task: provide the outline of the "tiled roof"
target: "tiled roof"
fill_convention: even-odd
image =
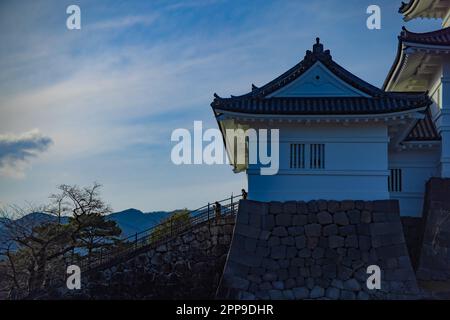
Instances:
[[[407,136],[404,141],[431,141],[440,140],[441,138],[437,131],[434,123],[429,112],[427,112],[425,118],[418,121],[416,125],[413,127]]]
[[[252,91],[239,97],[265,97],[285,86],[301,76],[303,74],[319,60],[329,70],[343,81],[361,91],[371,96],[382,96],[384,92],[380,89],[368,83],[354,75],[333,61],[329,50],[323,50],[323,44],[320,43],[320,39],[316,37],[316,42],[313,46],[313,51],[307,50],[304,59],[296,65],[272,81],[261,87],[252,86]]]
[[[359,115],[391,113],[427,107],[430,103],[429,98],[425,95],[415,97],[405,96],[386,95],[385,97],[374,98],[358,97],[323,97],[301,98],[291,97],[255,98],[251,97],[241,98],[216,98],[212,104],[213,108],[232,112],[236,112],[252,114],[275,114],[298,115],[341,115],[350,114]]]
[[[405,42],[407,42],[409,46],[413,46],[413,44],[431,45],[437,48],[444,46],[446,47],[450,46],[450,27],[449,27],[431,32],[423,33],[415,33],[409,31],[403,26],[402,31],[398,37],[398,44],[397,53],[394,61],[383,84],[383,90],[387,88],[389,83],[393,77],[398,65],[404,63],[406,58],[405,47]]]
[[[406,42],[410,42],[424,44],[437,45],[450,46],[450,27],[445,28],[430,32],[424,33],[416,33],[409,31],[403,26],[400,36],[400,40]]]
[[[414,3],[416,4],[420,1],[416,0],[411,0],[407,3],[406,3],[402,1],[401,5],[398,11],[399,13],[403,13],[410,9]]]
[[[386,92],[368,83],[354,75],[333,61],[329,50],[323,50],[323,46],[317,38],[312,51],[307,51],[303,60],[285,73],[260,88],[253,86],[252,91],[246,94],[229,98],[222,98],[215,94],[215,98],[211,105],[214,110],[218,109],[228,111],[247,113],[264,114],[311,115],[379,114],[397,112],[426,107],[432,103],[425,93],[400,93]],[[284,98],[267,97],[272,93],[287,85],[298,78],[317,62],[321,62],[326,68],[343,81],[363,92],[370,97],[295,97]]]

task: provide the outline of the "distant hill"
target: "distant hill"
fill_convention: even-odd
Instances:
[[[126,238],[138,232],[143,231],[159,223],[163,219],[169,216],[172,212],[160,211],[145,213],[139,210],[131,208],[126,210],[110,214],[111,215],[106,216],[107,219],[115,221],[122,230],[121,238]],[[27,215],[16,220],[25,226],[30,226],[47,222],[56,221],[57,217],[45,213],[35,212]],[[4,241],[6,234],[2,223],[8,220],[4,218],[0,218],[0,243]],[[69,217],[62,217],[62,223],[67,223]]]
[[[171,212],[160,211],[145,213],[139,210],[131,208],[126,210],[111,214],[107,216],[107,219],[115,221],[119,226],[122,230],[122,237],[125,238],[132,235],[136,233],[147,229],[159,223],[163,219],[169,216]]]

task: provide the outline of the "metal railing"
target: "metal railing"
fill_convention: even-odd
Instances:
[[[243,195],[233,196],[229,198],[217,201],[220,205],[220,211],[215,210],[215,203],[210,203],[195,210],[189,212],[188,219],[174,219],[166,218],[160,223],[150,228],[123,239],[120,242],[119,247],[111,247],[111,249],[105,249],[109,246],[102,247],[94,254],[88,255],[76,256],[72,255],[70,259],[72,264],[78,265],[84,272],[110,263],[115,260],[134,255],[143,250],[157,247],[189,231],[194,227],[202,223],[209,222],[219,217],[237,213],[239,202]]]

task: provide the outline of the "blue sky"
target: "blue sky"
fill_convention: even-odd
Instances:
[[[171,131],[177,128],[192,129],[194,120],[202,120],[206,128],[217,127],[209,105],[215,92],[222,96],[245,93],[250,90],[251,83],[263,85],[300,61],[318,36],[337,62],[355,74],[380,87],[394,59],[397,47],[397,37],[403,24],[413,31],[430,31],[440,27],[439,21],[413,21],[405,24],[397,12],[400,1],[329,0],[319,1],[282,0],[278,1],[175,0],[125,1],[37,1],[1,1],[0,6],[0,145],[0,204],[44,203],[59,183],[87,185],[95,181],[103,183],[103,197],[116,211],[132,207],[147,211],[201,206],[208,201],[224,198],[246,186],[245,174],[234,174],[227,165],[208,165],[176,166],[170,161],[170,151],[174,144],[170,140]],[[382,30],[366,29],[366,8],[371,4],[380,5],[382,12]],[[75,3],[81,7],[82,30],[66,29],[66,7]]]

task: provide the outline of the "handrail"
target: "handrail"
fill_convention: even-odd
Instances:
[[[174,224],[172,220],[165,219],[160,223],[121,240],[123,247],[117,250],[106,252],[101,248],[96,256],[87,255],[75,257],[72,254],[72,260],[71,264],[76,264],[84,271],[89,270],[112,261],[114,259],[131,254],[144,247],[157,247],[192,229],[196,225],[216,218],[216,213],[214,209],[215,202],[203,206],[189,212],[189,219]],[[238,200],[242,198],[242,195],[234,196],[233,195],[229,198],[217,201],[221,206],[220,216],[235,214],[237,211],[239,203]],[[170,220],[169,229],[167,229],[168,224]],[[79,261],[74,262],[74,258]]]

